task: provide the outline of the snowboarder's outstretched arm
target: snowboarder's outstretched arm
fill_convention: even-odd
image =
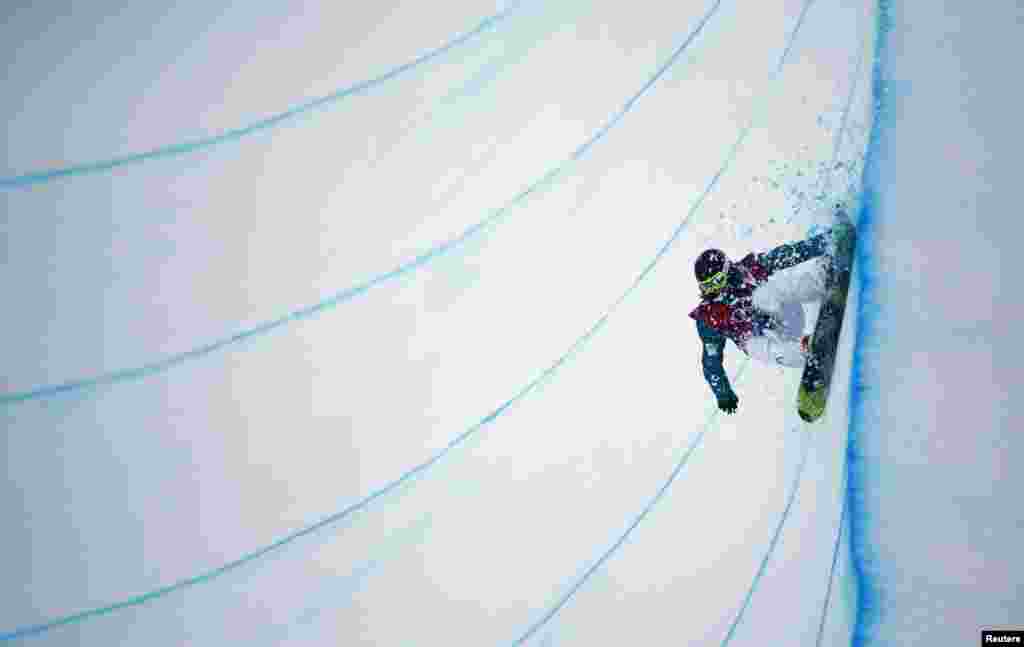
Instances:
[[[738,399],[733,391],[723,366],[723,355],[726,343],[726,337],[698,319],[696,323],[698,332],[702,343],[702,366],[704,376],[717,400],[719,408],[730,414],[735,411],[738,404]]]
[[[831,232],[827,231],[805,240],[781,245],[767,252],[756,255],[757,262],[767,269],[769,275],[781,270],[797,265],[811,259],[827,254],[831,238]]]

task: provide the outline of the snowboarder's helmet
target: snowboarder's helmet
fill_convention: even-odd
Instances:
[[[695,273],[702,295],[709,296],[716,294],[725,286],[730,262],[724,252],[718,249],[708,249],[700,254],[695,263]]]

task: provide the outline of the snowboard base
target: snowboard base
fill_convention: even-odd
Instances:
[[[823,303],[810,341],[807,361],[802,376],[797,399],[797,407],[800,417],[807,422],[814,422],[822,416],[826,409],[849,288],[856,241],[856,231],[848,219],[833,227],[836,248],[829,271],[825,299]]]

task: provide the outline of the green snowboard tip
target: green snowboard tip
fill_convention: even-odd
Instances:
[[[813,422],[820,418],[825,411],[827,397],[823,387],[813,391],[801,387],[798,396],[798,411],[801,418],[807,422]]]

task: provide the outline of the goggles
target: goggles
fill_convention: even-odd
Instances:
[[[728,275],[730,268],[730,262],[726,261],[724,269],[712,275],[706,279],[698,283],[700,291],[703,296],[711,296],[716,294],[724,288],[727,282]]]

